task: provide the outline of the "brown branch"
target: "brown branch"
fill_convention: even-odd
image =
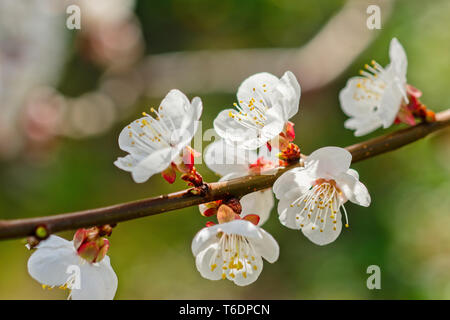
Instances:
[[[211,183],[207,184],[208,188],[205,195],[196,195],[191,193],[189,189],[170,194],[107,207],[76,212],[43,217],[0,221],[0,239],[16,238],[29,236],[34,234],[37,227],[43,225],[52,233],[99,225],[115,223],[158,214],[203,203],[226,198],[232,196],[241,196],[251,192],[271,187],[275,181],[282,173],[300,164],[295,164],[278,171],[275,175],[260,175],[248,176],[228,181]],[[353,163],[367,159],[386,152],[391,151],[418,140],[433,132],[450,126],[450,109],[436,114],[437,121],[432,123],[423,123],[347,147],[353,157]]]

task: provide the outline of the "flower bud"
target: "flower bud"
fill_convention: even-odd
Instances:
[[[80,257],[91,263],[95,262],[97,256],[100,250],[98,245],[94,242],[87,242],[85,243],[84,243],[78,248],[77,252]]]
[[[79,229],[78,229],[75,234],[73,239],[73,243],[76,250],[78,250],[82,243],[86,240],[87,236],[87,230],[83,228]]]
[[[100,235],[111,234],[112,230],[112,226],[107,225],[99,227],[95,227],[87,229],[82,228],[77,230],[74,236],[73,241],[74,246],[79,256],[85,260],[91,263],[99,262],[103,259],[106,254],[108,250],[110,245],[108,240]]]
[[[436,117],[434,112],[432,110],[428,110],[427,109],[426,114],[425,120],[428,122],[432,122],[436,121]]]

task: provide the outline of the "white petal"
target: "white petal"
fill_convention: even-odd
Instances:
[[[266,72],[262,72],[253,75],[243,81],[238,90],[237,95],[238,101],[242,101],[247,102],[252,98],[256,96],[260,99],[262,99],[267,102],[267,101],[271,101],[272,92],[279,83],[279,79],[275,76],[271,74]]]
[[[340,104],[343,111],[347,116],[365,119],[368,118],[376,117],[376,113],[374,111],[374,106],[379,106],[379,101],[377,100],[375,95],[371,95],[367,93],[364,88],[359,85],[369,80],[363,77],[351,77],[347,82],[345,87],[340,91],[339,96]],[[356,100],[355,97],[359,97]]]
[[[383,127],[386,128],[390,127],[393,123],[400,109],[404,96],[404,92],[397,86],[395,82],[385,88],[382,99],[380,104],[380,108],[378,114],[383,124]]]
[[[277,199],[280,199],[285,196],[287,192],[292,191],[293,187],[297,187],[307,190],[311,187],[312,183],[315,179],[314,177],[310,176],[310,172],[302,168],[297,167],[286,172],[281,175],[276,181],[273,186],[273,191]]]
[[[255,162],[257,159],[257,153],[251,150],[238,149],[236,144],[233,145],[221,139],[210,144],[206,148],[204,154],[204,160],[209,169],[223,176],[232,173],[240,173],[244,175],[248,174],[249,164]]]
[[[182,127],[183,120],[187,116],[192,112],[190,103],[187,97],[180,91],[176,89],[172,89],[165,97],[162,101],[158,109],[159,114],[163,116],[159,119],[165,120],[170,118],[176,128]]]
[[[194,256],[196,256],[202,251],[206,249],[206,248],[214,243],[218,242],[219,239],[216,236],[219,231],[218,232],[219,225],[215,225],[210,227],[205,227],[198,232],[195,236],[192,242],[191,247],[192,252]]]
[[[279,247],[277,241],[267,232],[263,229],[260,228],[259,230],[262,236],[261,238],[250,238],[248,239],[252,244],[258,254],[259,254],[270,263],[274,263],[278,259],[279,255]]]
[[[235,220],[227,223],[218,224],[209,228],[217,228],[216,230],[222,231],[227,234],[232,234],[241,235],[248,238],[258,239],[262,239],[263,236],[260,231],[261,229],[250,222],[245,220]]]
[[[121,169],[125,171],[131,172],[139,162],[133,155],[130,154],[124,157],[118,157],[118,158],[114,163],[114,165]]]
[[[72,265],[79,265],[80,260],[72,244],[68,241],[56,236],[51,236],[50,238],[42,242],[34,253],[30,257],[28,261],[28,272],[35,280],[42,284],[50,286],[60,286],[65,284],[71,274],[66,273],[67,268]]]
[[[266,118],[264,127],[260,131],[261,138],[264,142],[260,146],[266,145],[266,143],[274,138],[280,134],[283,130],[287,119],[285,119],[282,105],[277,103],[272,106],[265,114]]]
[[[407,58],[406,53],[403,47],[400,43],[397,38],[393,38],[391,41],[389,49],[389,54],[391,62],[391,65],[395,67],[395,71],[400,78],[406,78],[407,66]]]
[[[222,259],[220,253],[220,248],[218,243],[213,243],[198,253],[196,257],[196,266],[201,275],[205,278],[211,280],[217,280],[221,279],[222,272],[221,265]],[[213,267],[211,266],[216,265]]]
[[[256,130],[247,128],[243,126],[235,120],[229,116],[230,112],[235,111],[232,109],[226,109],[219,113],[219,115],[215,118],[214,123],[214,128],[218,135],[222,138],[228,143],[236,143],[237,147],[244,148],[249,150],[253,150],[265,144],[267,140],[260,137],[261,134]]]
[[[151,176],[164,170],[169,166],[174,158],[179,154],[179,150],[175,148],[163,148],[165,149],[158,150],[154,152],[138,163],[134,168],[132,172],[132,177],[136,183],[141,183],[147,181]]]
[[[360,205],[366,207],[370,206],[371,199],[367,189],[364,184],[359,181],[354,175],[354,172],[353,172],[342,173],[337,177],[336,181],[338,186],[342,191],[348,200],[352,202]]]
[[[250,193],[242,197],[240,200],[242,207],[241,218],[249,214],[255,214],[260,217],[259,226],[263,225],[267,220],[274,205],[274,201],[271,189],[268,189],[251,193]]]
[[[302,230],[303,233],[309,240],[318,245],[325,245],[330,243],[336,240],[340,233],[342,229],[342,217],[339,211],[336,215],[336,224],[334,224],[332,220],[328,217],[322,232],[320,232],[320,228],[321,224],[317,224],[311,223],[303,227]],[[317,210],[311,214],[311,219],[313,222],[317,214]],[[336,228],[336,230],[333,229],[334,225]],[[311,228],[314,227],[314,230]]]
[[[355,170],[350,168],[347,172],[347,174],[349,174],[356,178],[358,181],[359,179],[359,173]]]
[[[271,99],[277,99],[283,107],[284,115],[284,119],[285,121],[297,114],[299,108],[299,104],[301,92],[300,86],[295,76],[291,71],[287,71],[280,80],[275,88],[274,93],[275,97]]]
[[[296,219],[302,211],[303,207],[297,207],[297,203],[293,204],[294,201],[298,199],[301,195],[301,193],[297,194],[292,194],[288,197],[282,197],[278,204],[278,208],[277,208],[279,216],[280,223],[285,226],[291,229],[297,229],[295,230],[301,229],[300,224],[304,223],[303,219]],[[305,204],[302,201],[300,204],[301,205]]]
[[[118,284],[117,276],[111,266],[109,257],[105,256],[103,260],[99,263],[91,264],[86,262],[80,266],[80,274],[81,280],[80,289],[73,289],[71,292],[71,298],[74,300],[111,300],[114,298]]]
[[[378,115],[376,116],[369,117],[363,118],[351,118],[345,121],[344,126],[345,128],[349,129],[356,130],[354,133],[355,136],[362,136],[374,131],[383,125],[381,120]]]
[[[329,146],[331,147],[324,147],[317,150],[310,154],[310,155],[305,162],[305,168],[314,172],[317,177],[322,178],[333,178],[343,172],[346,172],[349,168],[351,163],[352,157],[350,152],[343,148]]]
[[[176,134],[180,136],[178,144],[178,148],[181,149],[186,146],[189,145],[198,128],[199,122],[202,112],[203,107],[201,99],[197,97],[193,98],[193,99],[191,104],[187,111],[187,114],[184,118],[182,123],[180,127],[175,130]]]
[[[263,268],[263,262],[261,256],[256,256],[251,265],[247,265],[247,267],[238,271],[234,270],[235,277],[231,277],[227,271],[227,278],[232,281],[237,285],[241,286],[245,286],[255,282],[261,273]]]
[[[155,150],[155,146],[147,146],[144,148],[135,143],[134,142],[133,136],[143,134],[143,130],[141,126],[143,120],[148,119],[148,117],[142,117],[132,122],[123,129],[120,134],[118,140],[119,145],[120,149],[136,156],[144,157],[150,153]],[[135,133],[130,133],[133,131]]]
[[[47,239],[40,242],[36,247],[37,248],[63,248],[61,247],[69,248],[73,248],[73,242],[65,239],[61,237],[54,235],[50,235]]]

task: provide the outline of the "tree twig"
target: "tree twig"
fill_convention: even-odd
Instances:
[[[23,237],[34,235],[37,226],[44,226],[52,233],[86,227],[115,223],[158,214],[233,196],[241,196],[259,190],[271,187],[275,181],[282,173],[299,165],[295,164],[288,167],[281,169],[274,175],[253,175],[222,182],[209,183],[205,196],[191,193],[190,189],[146,199],[101,208],[43,217],[0,221],[0,239],[6,239]],[[437,121],[432,123],[423,123],[366,141],[346,147],[351,152],[353,157],[352,162],[358,162],[401,147],[424,137],[431,133],[444,128],[450,126],[450,109],[436,114]]]

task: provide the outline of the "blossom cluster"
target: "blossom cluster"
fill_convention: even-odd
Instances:
[[[353,156],[345,148],[326,146],[314,151],[306,158],[301,156],[299,147],[294,143],[295,136],[294,123],[290,120],[298,113],[301,94],[301,86],[292,72],[288,71],[280,78],[266,72],[254,74],[242,82],[237,92],[237,99],[232,108],[221,111],[214,121],[214,129],[219,137],[207,147],[203,155],[207,167],[221,177],[219,181],[223,182],[249,175],[280,175],[271,189],[257,190],[242,196],[232,196],[199,205],[199,210],[202,216],[217,220],[208,222],[194,237],[191,247],[197,269],[202,277],[211,280],[227,279],[240,286],[248,285],[257,280],[263,268],[263,259],[270,263],[277,261],[280,251],[277,241],[263,228],[277,200],[278,219],[283,226],[300,231],[315,245],[327,245],[336,240],[340,234],[343,226],[349,227],[346,205],[348,201],[364,207],[370,206],[371,198],[365,185],[359,181],[359,173],[350,167]],[[130,173],[135,183],[143,183],[159,172],[167,182],[173,183],[178,175],[192,187],[192,192],[199,192],[205,182],[194,166],[194,158],[201,155],[190,147],[202,113],[202,101],[197,96],[190,101],[180,90],[171,90],[158,106],[125,127],[119,135],[119,147],[128,154],[113,162],[117,167]],[[407,61],[405,51],[395,37],[389,46],[390,65],[383,67],[374,61],[359,76],[351,78],[339,96],[342,109],[350,118],[345,123],[345,127],[354,130],[357,137],[366,134],[380,127],[386,128],[396,122],[414,125],[417,118],[426,121],[434,121],[434,113],[426,108],[419,100],[421,93],[406,82]],[[29,274],[45,286],[68,288],[72,299],[113,299],[117,286],[117,278],[106,254],[110,245],[104,227],[77,230],[72,243],[54,235],[38,244],[28,263]],[[78,266],[80,279],[73,276],[67,277],[68,266]]]

